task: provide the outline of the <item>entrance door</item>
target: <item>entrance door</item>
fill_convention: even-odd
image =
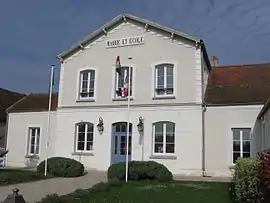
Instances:
[[[125,122],[120,122],[122,123],[117,123],[113,124],[112,129],[112,156],[111,158],[113,163],[125,162],[126,160],[126,151],[127,145],[126,141],[127,135],[127,123]],[[132,136],[132,124],[129,124],[129,140],[128,144],[129,148],[128,153],[128,157],[129,161],[131,160],[131,156]]]

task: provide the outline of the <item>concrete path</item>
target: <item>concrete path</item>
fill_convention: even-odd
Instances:
[[[40,200],[44,197],[49,194],[57,193],[59,195],[63,195],[68,194],[80,188],[85,189],[92,187],[95,184],[101,181],[106,181],[106,173],[97,171],[88,171],[88,173],[84,176],[76,178],[55,178],[51,179],[32,182],[5,186],[0,187],[0,202],[4,200],[7,196],[12,193],[12,189],[17,188],[21,191],[19,193],[23,195],[26,202],[33,203]]]

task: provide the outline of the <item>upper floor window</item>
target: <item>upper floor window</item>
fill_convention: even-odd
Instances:
[[[161,96],[172,95],[174,94],[174,90],[173,71],[173,64],[160,64],[155,66],[155,96]]]
[[[161,121],[163,122],[157,122],[153,124],[153,150],[154,154],[173,154],[175,151],[175,123],[166,121]]]
[[[76,151],[80,151],[78,152],[85,151],[83,152],[91,151],[93,150],[93,146],[94,132],[94,125],[91,123],[78,123],[76,126]]]
[[[251,141],[251,129],[249,128],[234,128],[233,130],[232,128],[233,140],[233,162],[234,164],[239,157],[246,158],[250,157],[251,151],[250,143]]]
[[[27,155],[38,155],[40,152],[40,128],[38,127],[32,127],[28,128],[28,140]]]
[[[115,97],[118,98],[123,98],[128,96],[128,92],[129,74],[129,67],[121,67],[116,70],[115,81]],[[132,85],[133,69],[131,66],[130,71],[131,74],[130,79],[130,96],[132,96]]]
[[[80,72],[80,84],[79,99],[90,99],[94,98],[95,80],[95,70],[85,70]]]

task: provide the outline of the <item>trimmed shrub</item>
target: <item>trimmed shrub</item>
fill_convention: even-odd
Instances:
[[[163,182],[169,181],[173,181],[173,176],[171,172],[168,168],[161,164],[153,161],[131,161],[130,163],[129,161],[128,175],[128,179],[131,180],[135,181],[142,180],[155,180]],[[126,168],[125,162],[121,162],[121,163],[112,164],[109,168],[107,172],[107,176],[109,180],[125,180],[125,166]]]
[[[263,195],[260,189],[260,181],[258,171],[259,163],[256,159],[246,158],[238,158],[236,162],[234,175],[233,178],[234,184],[232,184],[233,188],[232,187],[232,192],[236,201],[237,202],[241,203],[252,202],[257,203],[262,202],[263,198]]]
[[[47,167],[48,174],[59,177],[75,177],[82,176],[84,173],[84,165],[79,162],[73,159],[61,157],[52,157],[54,158],[49,158],[47,164],[48,164]],[[37,168],[37,171],[41,173],[44,173],[45,167],[45,161],[44,161],[40,163]]]

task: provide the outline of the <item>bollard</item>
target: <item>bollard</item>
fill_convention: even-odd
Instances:
[[[20,189],[15,188],[14,190],[13,188],[13,194],[7,196],[7,198],[1,203],[26,203],[22,195],[18,194],[19,190]]]

